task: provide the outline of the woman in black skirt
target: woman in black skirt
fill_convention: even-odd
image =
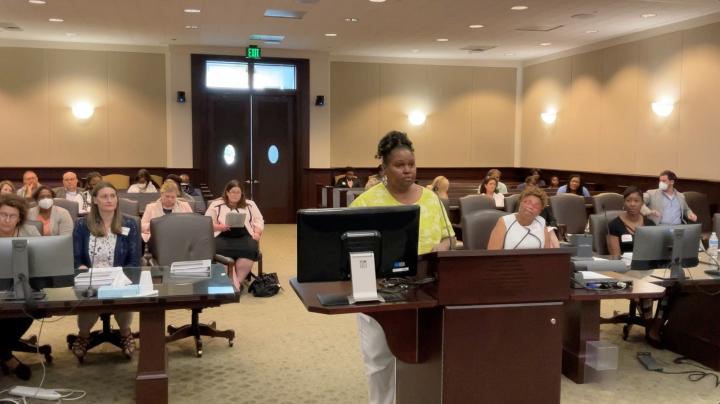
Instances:
[[[264,220],[256,204],[252,201],[246,199],[241,183],[237,180],[231,180],[225,187],[221,198],[211,203],[205,214],[212,218],[216,241],[216,253],[235,259],[235,273],[233,277],[233,282],[236,289],[240,291],[240,285],[250,271],[259,254],[258,243],[264,228]]]

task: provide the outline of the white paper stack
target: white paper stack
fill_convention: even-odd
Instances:
[[[75,278],[75,288],[85,288],[89,286],[95,287],[106,286],[124,286],[132,284],[129,278],[124,273],[121,267],[113,267],[109,268],[92,268],[85,272],[78,274]]]
[[[198,260],[194,261],[179,261],[171,264],[171,274],[178,276],[189,277],[206,277],[210,275],[211,261],[209,260]]]

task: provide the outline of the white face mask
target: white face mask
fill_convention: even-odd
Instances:
[[[49,198],[43,198],[38,201],[38,206],[41,208],[46,210],[51,208],[53,205],[53,199]]]
[[[668,184],[664,182],[659,182],[658,188],[662,191],[666,191],[668,188]]]

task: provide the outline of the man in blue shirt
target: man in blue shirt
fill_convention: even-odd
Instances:
[[[669,170],[665,170],[660,174],[659,179],[658,189],[648,190],[644,195],[644,205],[641,209],[641,214],[653,220],[656,224],[671,225],[679,224],[683,223],[685,217],[692,222],[697,222],[697,217],[687,204],[684,195],[674,188],[674,184],[677,179],[676,174]]]

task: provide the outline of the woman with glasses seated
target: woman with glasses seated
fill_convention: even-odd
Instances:
[[[237,291],[242,290],[242,283],[250,272],[254,263],[259,259],[259,241],[264,229],[264,220],[255,202],[246,198],[241,183],[237,180],[232,180],[225,185],[222,197],[211,204],[204,215],[212,217],[215,239],[216,253],[235,259],[233,283]],[[229,221],[230,215],[245,215],[241,223]]]
[[[512,213],[499,218],[490,236],[487,250],[546,248],[554,248],[559,247],[559,243],[552,229],[546,226],[545,220],[541,214],[547,203],[548,197],[543,191],[536,187],[530,187],[520,194],[517,213]]]
[[[135,221],[129,218],[123,217],[119,210],[119,203],[116,189],[112,184],[105,182],[99,182],[92,191],[92,204],[89,214],[85,217],[78,220],[73,236],[75,267],[80,269],[118,267],[139,267],[139,248],[140,238],[138,229]],[[89,341],[90,331],[99,317],[97,313],[80,313],[78,317],[79,334],[72,346],[72,352],[78,359],[83,360],[86,354]],[[132,312],[121,312],[114,315],[120,329],[122,350],[126,357],[131,360],[135,347],[130,327],[132,318]]]
[[[160,188],[160,199],[147,205],[143,214],[141,222],[142,237],[145,242],[148,242],[150,238],[150,223],[152,219],[164,216],[165,214],[176,213],[192,213],[192,209],[188,203],[178,199],[179,188],[175,182],[171,180],[166,180]]]
[[[12,373],[22,380],[28,380],[31,376],[31,369],[12,355],[12,348],[31,326],[33,319],[26,317],[0,319],[0,366],[5,375]],[[25,224],[28,209],[26,199],[13,194],[0,194],[0,237],[26,237],[41,236],[36,228]]]
[[[28,212],[28,219],[39,221],[43,224],[42,236],[72,234],[74,223],[70,214],[66,209],[53,205],[55,194],[51,189],[45,186],[40,186],[33,194],[33,198],[37,204],[37,206],[30,208]]]

